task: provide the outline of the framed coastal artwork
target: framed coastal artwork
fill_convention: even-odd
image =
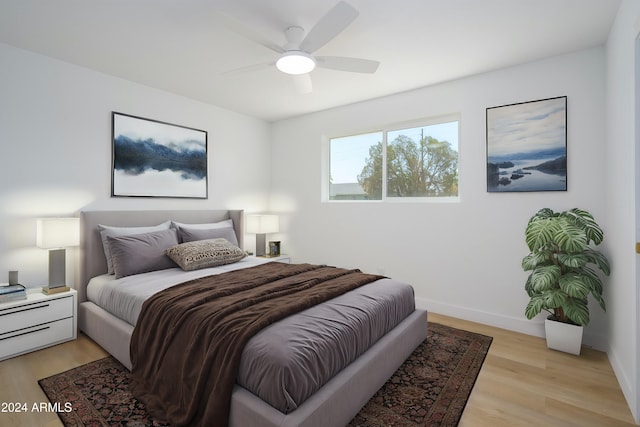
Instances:
[[[115,112],[112,112],[112,196],[133,197],[157,197],[208,198],[207,169],[207,132],[187,127]]]
[[[558,97],[488,108],[486,110],[487,179],[487,192],[516,192],[567,191],[567,96]]]

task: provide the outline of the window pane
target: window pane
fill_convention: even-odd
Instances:
[[[445,197],[458,195],[458,121],[430,125],[393,131],[389,131],[387,135],[387,197]]]
[[[330,139],[330,200],[380,200],[382,196],[382,132],[373,133]]]

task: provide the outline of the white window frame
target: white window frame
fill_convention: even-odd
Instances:
[[[461,173],[460,169],[462,155],[461,150],[461,113],[453,113],[445,115],[415,120],[390,125],[379,128],[355,132],[346,132],[330,136],[323,136],[322,141],[322,160],[321,177],[322,181],[321,190],[321,202],[326,203],[420,203],[459,203],[461,199],[460,177]],[[389,132],[418,127],[423,127],[452,122],[458,122],[458,196],[387,197],[387,136]],[[330,198],[331,152],[331,139],[368,134],[377,132],[382,133],[382,162],[383,166],[382,175],[382,195],[381,199],[368,200],[348,199],[335,200]]]

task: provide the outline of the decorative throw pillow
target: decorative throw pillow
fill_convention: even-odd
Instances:
[[[164,253],[166,249],[178,244],[177,233],[175,229],[169,229],[155,232],[126,236],[108,237],[109,244],[112,258],[115,276],[119,278],[136,274],[176,267],[175,263]]]
[[[166,250],[166,254],[185,271],[187,271],[233,263],[243,259],[246,255],[240,248],[223,238],[200,240],[184,243],[171,247]]]
[[[113,237],[120,236],[140,234],[170,229],[171,221],[167,221],[156,226],[136,227],[122,227],[110,226],[99,224],[98,227],[100,233],[108,269],[108,274],[114,274],[113,264],[108,239],[109,236]]]

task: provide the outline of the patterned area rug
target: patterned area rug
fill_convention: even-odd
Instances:
[[[492,340],[490,337],[429,322],[428,336],[350,423],[348,427],[382,427],[457,426]],[[66,427],[120,426],[136,427],[165,426],[149,417],[143,404],[133,397],[128,390],[129,372],[112,357],[108,357],[41,380],[39,384],[52,403],[58,403],[61,410],[58,415]]]
[[[429,322],[427,339],[420,345],[386,383],[369,401],[350,423],[347,427],[390,427],[457,426],[467,401],[490,346],[492,337],[482,335]]]

